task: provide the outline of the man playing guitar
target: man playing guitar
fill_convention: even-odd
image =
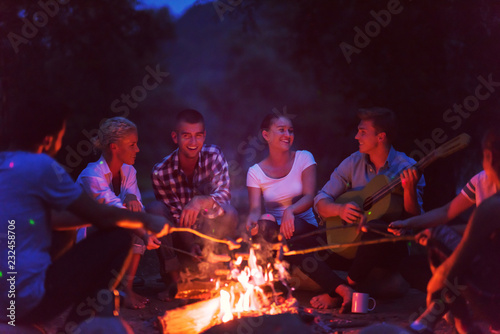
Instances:
[[[417,170],[411,167],[416,163],[404,153],[396,151],[392,146],[391,142],[395,125],[395,116],[391,110],[384,108],[360,109],[358,116],[360,120],[355,138],[359,143],[359,150],[344,160],[333,172],[330,179],[314,199],[314,207],[323,220],[333,217],[341,218],[345,225],[359,222],[364,214],[370,222],[371,210],[367,210],[353,201],[345,203],[338,203],[337,198],[350,190],[358,190],[364,187],[374,178],[378,175],[385,175],[389,180],[400,177],[402,183],[394,191],[402,193],[403,216],[407,217],[422,214],[422,195],[425,182],[423,176],[419,178]],[[389,272],[396,274],[400,281],[406,284],[396,270],[400,261],[407,253],[406,245],[402,243],[387,243],[360,247],[355,254],[347,268],[348,272],[348,280],[351,285],[360,288],[359,283],[364,283],[370,271],[376,267],[385,269]],[[322,295],[315,298],[318,304],[324,307],[329,303],[328,296]],[[372,232],[361,235],[361,240],[373,239],[381,236]],[[342,233],[343,230],[337,230],[330,233]],[[339,254],[331,254],[338,257],[341,262]]]

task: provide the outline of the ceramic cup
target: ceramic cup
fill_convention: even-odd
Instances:
[[[353,293],[352,302],[352,313],[368,313],[366,312],[371,311],[375,308],[376,304],[376,301],[367,294],[365,293],[361,293],[355,292]],[[369,301],[373,301],[373,306],[370,308],[368,307]]]

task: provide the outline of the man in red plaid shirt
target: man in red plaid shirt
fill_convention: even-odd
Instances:
[[[177,149],[154,166],[152,174],[153,187],[157,201],[153,203],[148,207],[149,212],[163,215],[173,222],[175,226],[194,228],[217,237],[223,237],[232,236],[236,230],[237,220],[236,210],[230,205],[230,200],[228,164],[220,148],[214,145],[204,145],[206,134],[203,116],[197,110],[185,109],[176,116],[175,129],[171,134],[174,143],[178,145]],[[158,250],[160,265],[160,273],[168,289],[157,296],[163,300],[169,300],[175,296],[179,267],[179,262],[175,253],[171,248],[172,241],[176,248],[181,248],[196,256],[201,255],[200,240],[189,233],[177,233],[162,240],[162,245]]]

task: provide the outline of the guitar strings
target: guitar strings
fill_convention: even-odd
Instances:
[[[384,186],[372,195],[368,197],[363,204],[363,209],[366,207],[371,208],[372,205],[377,202],[382,198],[386,196],[388,192],[392,191],[401,181],[400,175],[398,177],[392,180],[391,182]],[[430,154],[422,159],[411,167],[420,168],[420,167],[424,168],[427,164],[434,156],[434,154]],[[401,170],[398,174],[407,169],[407,168]]]

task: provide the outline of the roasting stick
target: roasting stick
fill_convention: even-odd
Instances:
[[[190,256],[197,260],[197,261],[202,262],[202,260],[198,257],[189,252],[185,251],[181,249],[170,246],[167,246],[163,245],[162,247],[168,248],[180,253],[182,253]]]
[[[169,226],[168,230],[168,234],[175,232],[188,232],[196,235],[202,238],[219,243],[222,243],[227,245],[230,251],[231,250],[237,249],[241,247],[241,243],[230,240],[227,240],[219,239],[206,235],[196,230],[189,228],[179,227],[175,227]]]
[[[372,227],[369,225],[373,225],[382,227],[382,224],[375,224],[368,222],[367,224],[366,222],[362,224],[358,223],[351,223],[346,225],[334,226],[320,229],[307,233],[292,237],[289,241],[294,241],[305,238],[315,235],[324,233],[331,230],[343,229],[352,228],[361,228],[364,233],[369,231],[385,236],[391,236],[392,234],[382,232]],[[383,227],[387,227],[388,223],[387,225],[383,226]]]
[[[289,241],[294,241],[312,236],[317,234],[321,234],[326,232],[327,231],[331,230],[342,229],[358,227],[360,223],[353,223],[351,224],[338,226],[334,226],[332,227],[319,229],[311,232],[292,237]]]
[[[349,247],[354,247],[366,245],[383,243],[390,242],[407,241],[411,241],[415,240],[415,236],[402,236],[398,237],[394,237],[384,238],[373,240],[362,241],[350,243],[339,244],[335,244],[306,249],[300,250],[285,251],[282,255],[288,256],[301,254],[305,254],[329,249],[333,249]]]

